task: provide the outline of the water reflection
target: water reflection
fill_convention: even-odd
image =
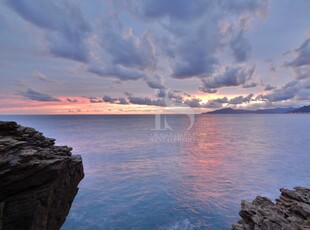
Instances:
[[[63,229],[178,229],[229,229],[231,223],[239,219],[238,214],[241,199],[252,200],[258,194],[274,198],[278,196],[278,188],[283,187],[291,188],[296,185],[310,186],[310,169],[308,165],[309,160],[310,138],[308,131],[310,127],[309,116],[269,115],[212,115],[208,116],[196,116],[194,127],[186,133],[188,118],[181,116],[168,116],[169,125],[175,130],[169,132],[172,136],[183,132],[190,137],[190,141],[160,142],[152,140],[152,135],[166,132],[154,131],[154,116],[71,116],[15,117],[9,118],[43,131],[46,135],[57,139],[57,144],[65,144],[74,147],[74,154],[82,154],[86,176],[80,185],[80,189]]]

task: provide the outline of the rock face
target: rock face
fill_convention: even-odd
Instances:
[[[44,230],[42,229],[54,230],[59,229],[65,220],[78,189],[78,185],[84,176],[81,156],[71,156],[71,148],[64,146],[54,146],[54,139],[47,138],[33,128],[23,127],[14,122],[0,122],[0,230],[17,230],[21,229],[26,230]]]
[[[246,201],[242,201],[241,204],[242,209],[239,214],[243,219],[236,224],[235,223],[232,227],[233,230],[256,230],[260,229],[267,230],[297,230],[301,229],[308,230],[310,229],[310,189],[302,187],[297,187],[293,190],[283,189],[285,188],[280,189],[282,195],[277,199],[275,204],[269,199],[264,197],[258,196],[256,198],[252,203]]]

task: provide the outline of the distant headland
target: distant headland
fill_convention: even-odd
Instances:
[[[265,109],[251,110],[239,109],[225,108],[208,112],[202,113],[203,114],[278,114],[297,113],[310,113],[310,106],[304,106],[300,108],[283,108]]]

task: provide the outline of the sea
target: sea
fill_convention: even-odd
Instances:
[[[0,116],[0,120],[14,120],[24,126],[29,126],[43,132],[45,136],[55,138],[57,145],[67,145],[73,147],[73,154],[82,155],[85,177],[79,185],[79,190],[64,224],[61,230],[170,230],[230,229],[233,223],[239,220],[240,202],[244,200],[252,201],[258,195],[266,196],[274,201],[280,194],[279,190],[282,186],[291,189],[297,186],[310,187],[310,114],[251,114],[227,115],[196,115],[192,117],[183,115],[54,115]]]

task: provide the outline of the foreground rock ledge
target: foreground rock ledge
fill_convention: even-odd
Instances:
[[[280,189],[281,194],[278,200],[277,198],[275,205],[270,199],[264,197],[258,196],[256,198],[252,203],[245,201],[241,201],[241,210],[239,214],[242,218],[242,220],[232,226],[232,230],[256,230],[260,229],[267,230],[293,230],[298,229],[310,230],[310,189],[302,187],[297,187],[293,190],[285,189],[284,188]]]
[[[16,230],[20,229],[43,230],[43,229],[54,230],[59,229],[65,220],[78,189],[78,185],[84,176],[81,156],[71,156],[71,148],[64,146],[54,146],[54,139],[47,138],[33,128],[23,127],[14,122],[4,122],[0,121],[0,230]]]

